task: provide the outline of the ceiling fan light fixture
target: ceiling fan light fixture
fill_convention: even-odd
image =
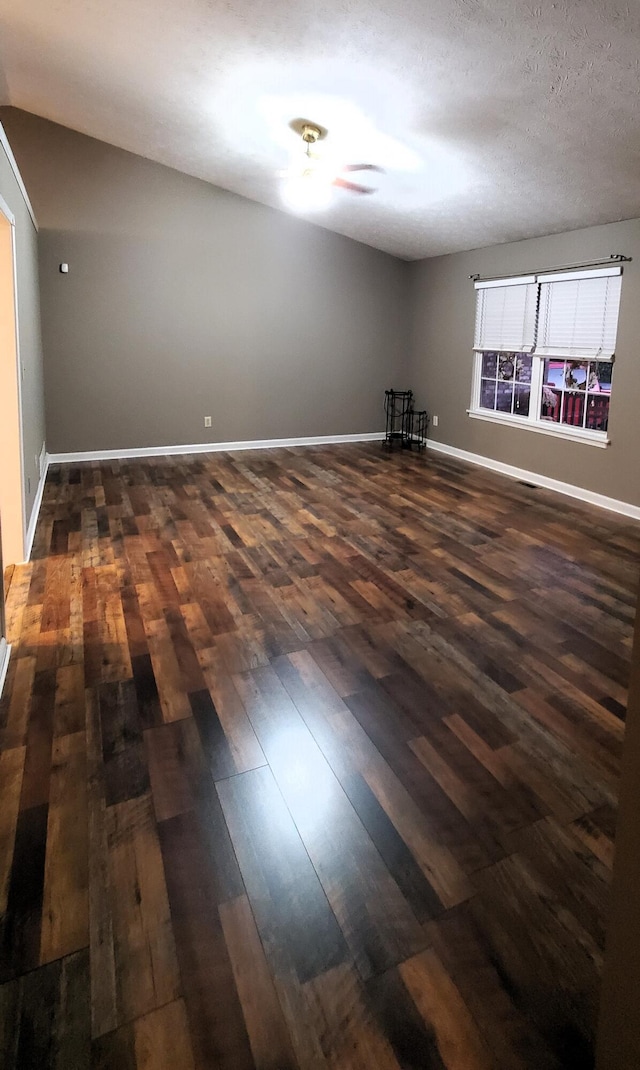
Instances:
[[[304,213],[316,211],[326,208],[331,202],[331,187],[335,177],[335,169],[325,155],[314,151],[317,142],[325,137],[326,131],[317,125],[302,119],[291,124],[303,141],[303,156],[299,155],[300,146],[298,142],[298,151],[287,174],[288,180],[282,189],[282,200],[292,210]]]
[[[344,176],[351,173],[363,171],[382,172],[380,167],[372,163],[350,164],[338,158],[335,151],[316,151],[316,143],[327,136],[328,130],[306,119],[297,119],[290,122],[290,128],[302,139],[303,157],[299,156],[300,144],[289,169],[280,175],[288,179],[282,190],[282,199],[287,206],[295,211],[308,212],[326,208],[331,202],[331,191],[334,187],[357,194],[371,194],[376,188],[353,181]]]

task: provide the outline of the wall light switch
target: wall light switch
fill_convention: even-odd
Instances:
[[[60,263],[59,268],[60,272],[65,274],[69,272],[69,267],[68,263]]]
[[[212,425],[212,418],[209,416],[205,416],[204,419],[204,426],[207,427],[211,427]]]

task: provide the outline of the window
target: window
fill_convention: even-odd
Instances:
[[[484,351],[482,357],[480,404],[483,409],[529,417],[532,359],[531,354],[511,352],[503,353]]]
[[[475,372],[470,416],[515,424],[540,431],[606,446],[621,284],[621,267],[607,266],[597,269],[476,282]]]
[[[612,362],[560,361],[549,359],[544,361],[541,413],[542,419],[564,425],[592,430],[607,431],[611,388]]]

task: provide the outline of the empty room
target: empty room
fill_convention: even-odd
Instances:
[[[8,1070],[635,1070],[640,1068],[640,629],[635,624],[640,568],[640,12],[635,5],[585,0],[516,4],[501,0],[436,0],[421,4],[142,0],[131,3],[0,1],[0,1065]]]

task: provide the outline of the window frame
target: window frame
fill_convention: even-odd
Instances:
[[[466,411],[470,418],[524,429],[562,439],[604,448],[610,444],[609,429],[605,431],[559,423],[541,417],[545,361],[554,358],[548,352],[536,353],[538,321],[538,312],[536,322],[535,343],[532,351],[514,349],[514,353],[520,352],[525,353],[532,358],[529,414],[525,416],[483,408],[480,404],[483,358],[485,353],[499,352],[491,345],[484,349],[474,348],[470,407]],[[557,360],[582,360],[586,363],[598,362],[598,357],[591,355],[562,356],[558,353]],[[535,277],[538,288],[538,311],[542,280],[548,281],[554,276],[541,273]],[[615,361],[613,356],[601,358],[614,365]],[[476,291],[476,317],[478,307],[477,288]],[[494,285],[499,285],[501,280],[495,280]],[[523,276],[523,281],[532,278]],[[613,395],[613,385],[609,395]],[[622,274],[621,267],[617,273]],[[558,282],[561,276],[558,272]]]

